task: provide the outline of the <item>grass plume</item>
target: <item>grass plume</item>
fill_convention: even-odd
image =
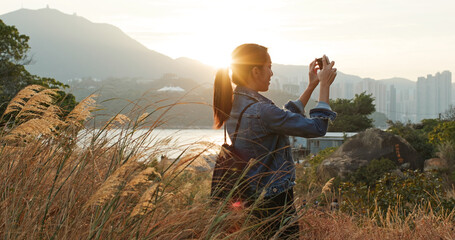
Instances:
[[[17,95],[10,101],[4,113],[3,112],[3,116],[17,111],[17,112],[22,110],[22,109],[26,104],[28,100],[41,91],[46,88],[39,85],[30,85],[19,91]]]
[[[27,110],[28,101],[45,90],[36,86],[20,92],[8,107],[9,113],[23,111],[24,117],[27,112],[38,113],[2,132],[0,142],[0,231],[3,239],[260,239],[261,226],[265,224],[251,216],[250,211],[254,206],[243,211],[232,211],[224,204],[209,204],[211,171],[194,170],[206,167],[204,156],[212,145],[208,143],[196,143],[185,146],[178,157],[161,161],[161,155],[174,148],[169,138],[161,139],[154,132],[161,123],[152,122],[146,127],[144,118],[162,121],[163,116],[144,108],[145,115],[138,114],[130,118],[125,114],[117,120],[125,127],[120,129],[86,128],[68,136],[65,126],[83,129],[95,106],[94,94],[85,99],[64,119],[60,118],[60,109],[43,98],[32,101],[47,108]],[[348,214],[340,211],[332,212],[325,206],[314,207],[309,204],[303,206],[302,199],[306,199],[310,202],[323,194],[331,192],[334,178],[324,184],[316,185],[308,192],[296,191],[296,203],[300,228],[300,237],[304,239],[455,239],[455,213],[453,209],[435,211],[438,206],[426,205],[416,205],[412,213],[405,218],[400,217],[398,209],[391,205],[385,216],[375,213],[368,215],[358,213]],[[23,144],[10,144],[12,139]],[[302,168],[297,168],[297,175],[302,174]],[[145,123],[140,130],[137,123]],[[135,123],[129,119],[138,119]],[[32,136],[35,141],[28,141]]]
[[[65,119],[65,121],[68,125],[72,125],[78,128],[82,128],[85,121],[91,116],[91,112],[96,109],[95,108],[95,104],[96,102],[94,98],[98,95],[95,94],[91,94],[76,105],[74,109],[69,113]]]

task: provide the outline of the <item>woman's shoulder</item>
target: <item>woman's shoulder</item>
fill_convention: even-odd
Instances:
[[[264,96],[259,93],[258,92],[242,86],[238,86],[234,91],[234,99],[236,98],[243,99],[247,99],[252,100],[258,102],[273,103],[271,100]]]

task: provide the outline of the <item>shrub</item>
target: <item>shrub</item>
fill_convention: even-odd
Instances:
[[[314,170],[322,163],[322,161],[332,154],[334,151],[338,149],[338,147],[329,147],[319,152],[316,156],[312,157],[310,157],[309,162],[311,166]]]
[[[318,179],[317,172],[317,168],[322,162],[326,158],[334,152],[338,147],[330,147],[321,151],[315,156],[311,156],[311,155],[307,157],[306,161],[310,164],[306,166],[303,164],[296,164],[296,185],[294,188],[295,194],[301,196],[305,195],[305,200],[310,200],[310,198],[314,198],[318,195],[322,188],[322,184],[326,182],[322,182]]]
[[[438,151],[437,153],[438,157],[439,157],[446,160],[448,164],[451,169],[455,167],[455,142],[451,141],[446,141],[448,142],[441,143],[437,145]]]
[[[388,122],[390,126],[387,131],[397,135],[405,139],[424,159],[428,159],[433,157],[435,152],[435,146],[428,141],[428,132],[432,130],[435,125],[435,121],[424,119],[426,120],[422,120],[422,124],[415,125],[410,123],[406,124],[399,122]]]
[[[440,143],[444,143],[450,141],[454,142],[455,140],[455,122],[453,121],[445,121],[447,122],[442,122],[437,125],[428,135],[429,141],[434,144]]]
[[[343,199],[342,210],[352,213],[375,214],[385,214],[389,208],[395,208],[400,215],[404,217],[411,213],[416,206],[422,206],[429,205],[435,211],[439,211],[443,209],[453,209],[455,206],[455,199],[446,197],[446,194],[443,188],[442,181],[438,176],[433,173],[423,173],[416,171],[406,170],[401,177],[399,174],[387,173],[381,178],[374,182],[374,186],[370,187],[362,182],[358,183],[346,182],[341,183],[340,188],[340,192]]]
[[[363,166],[358,169],[348,177],[349,181],[356,183],[361,183],[365,184],[370,187],[374,185],[377,180],[382,177],[385,173],[389,172],[397,167],[394,162],[386,158],[382,158],[378,160],[374,159],[365,166]]]

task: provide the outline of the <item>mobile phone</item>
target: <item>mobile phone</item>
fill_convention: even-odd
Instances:
[[[323,66],[323,61],[322,63],[323,59],[324,58],[318,58],[316,59],[320,70],[322,70]],[[327,58],[327,64],[331,63],[330,62],[328,58],[329,57],[325,57]]]

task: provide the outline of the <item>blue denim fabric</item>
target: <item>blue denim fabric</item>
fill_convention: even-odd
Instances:
[[[270,100],[257,92],[242,86],[238,86],[235,90],[233,104],[230,117],[226,123],[228,133],[232,141],[240,113],[248,104],[256,102],[247,109],[243,115],[238,133],[237,138],[234,144],[237,154],[244,159],[250,159],[255,162],[246,174],[250,181],[250,189],[254,192],[259,193],[265,190],[265,197],[273,196],[281,193],[295,185],[295,166],[292,157],[289,139],[289,135],[309,138],[323,136],[325,135],[328,127],[328,120],[334,120],[337,114],[332,111],[327,103],[320,102],[315,108],[310,111],[310,118],[306,118],[303,111],[304,107],[300,101],[290,101],[285,105],[285,109],[279,108]]]

